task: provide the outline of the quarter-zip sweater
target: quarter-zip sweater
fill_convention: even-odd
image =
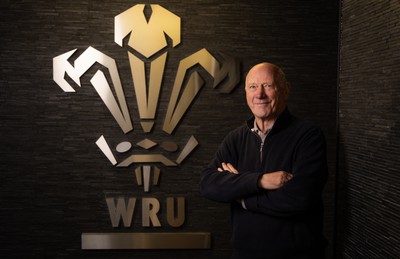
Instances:
[[[201,180],[201,191],[203,196],[209,199],[220,202],[231,202],[232,242],[235,258],[323,258],[324,240],[322,233],[323,210],[321,194],[328,175],[325,138],[321,130],[317,127],[296,118],[286,109],[277,119],[273,127],[266,138],[263,145],[260,136],[251,130],[254,125],[254,116],[243,125],[229,133],[223,141],[210,164],[202,171]],[[276,190],[265,190],[258,187],[259,178],[264,174],[283,170],[293,174],[293,178],[282,187]],[[233,174],[227,171],[218,172],[216,168],[222,168],[221,162],[230,163],[238,170],[239,174]],[[237,200],[243,200],[245,207],[240,204]]]

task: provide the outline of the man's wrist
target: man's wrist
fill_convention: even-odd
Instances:
[[[260,174],[260,176],[258,178],[257,183],[257,187],[260,189],[264,189],[262,183],[262,181],[264,174]]]

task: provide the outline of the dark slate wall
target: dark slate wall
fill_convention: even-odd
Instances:
[[[340,58],[339,135],[339,152],[340,156],[338,177],[337,258],[398,258],[400,251],[399,246],[400,216],[400,166],[399,162],[400,148],[399,130],[400,76],[400,3],[396,1],[350,1],[344,0],[342,6],[342,24]]]
[[[194,134],[201,144],[179,168],[163,168],[161,184],[146,196],[134,183],[132,169],[117,169],[108,162],[94,143],[103,134],[113,147],[121,141],[136,142],[147,136],[141,132],[126,50],[114,44],[114,17],[136,4],[148,2],[128,1],[81,1],[62,0],[58,1],[8,0],[1,2],[0,81],[0,191],[1,207],[0,256],[6,258],[112,258],[228,258],[230,253],[229,205],[209,201],[199,196],[199,172],[211,158],[221,140],[228,132],[242,123],[250,114],[245,104],[243,81],[230,95],[219,95],[210,85],[212,79],[205,77],[207,83],[175,132],[170,138],[181,143]],[[241,75],[257,62],[266,61],[278,64],[285,70],[292,85],[289,107],[294,114],[321,126],[327,136],[329,157],[330,179],[325,191],[326,217],[326,236],[333,242],[333,230],[336,139],[335,135],[337,67],[338,2],[317,0],[297,1],[204,1],[204,0],[154,1],[182,18],[182,43],[174,49],[170,48],[155,129],[149,136],[158,141],[168,137],[161,129],[178,62],[183,58],[205,47],[214,54],[221,51],[234,56],[241,61]],[[82,79],[82,88],[77,88],[77,93],[64,93],[52,79],[52,58],[77,47],[79,55],[90,45],[117,60],[120,74],[136,131],[124,135],[88,81],[100,67],[94,66]],[[213,249],[202,251],[81,251],[80,236],[82,232],[114,232],[203,231],[212,233]],[[142,228],[140,224],[140,210],[135,214],[133,227],[112,229],[104,197],[119,195],[139,197],[156,196],[164,207],[166,196],[185,197],[187,205],[186,223],[181,229],[175,230],[165,224],[165,207],[160,214],[163,227],[157,230]],[[380,70],[387,74],[391,70]]]

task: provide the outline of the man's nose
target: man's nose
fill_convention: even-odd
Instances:
[[[267,90],[261,85],[257,87],[255,94],[257,98],[262,98],[266,96],[265,90]]]

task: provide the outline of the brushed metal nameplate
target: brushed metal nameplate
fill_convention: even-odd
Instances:
[[[211,234],[208,232],[186,232],[182,233],[82,233],[81,240],[81,250],[121,249],[210,249],[211,245]]]

